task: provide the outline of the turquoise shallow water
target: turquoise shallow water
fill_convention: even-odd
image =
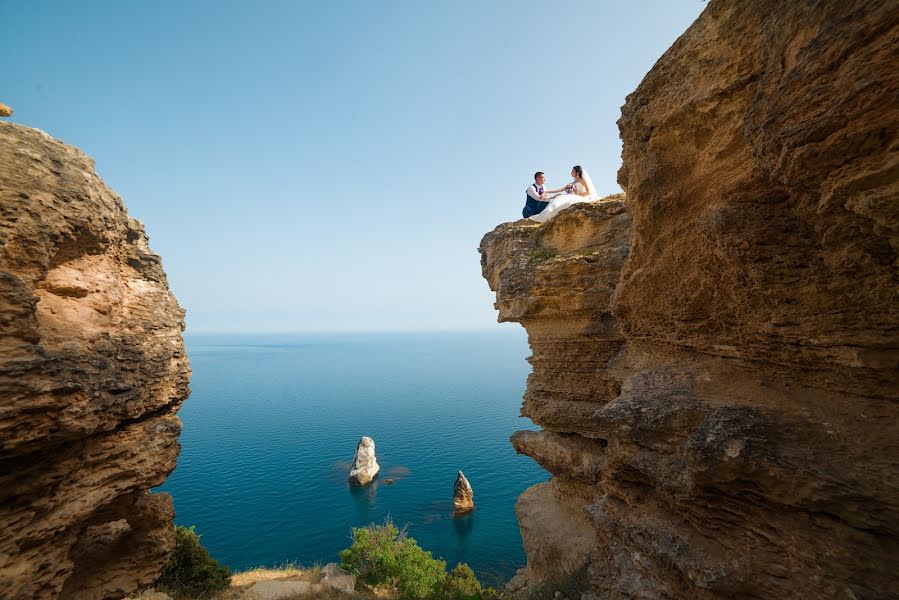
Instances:
[[[492,332],[462,333],[269,335],[198,335],[185,337],[192,368],[192,395],[178,413],[184,423],[178,467],[159,489],[173,494],[178,524],[195,525],[212,555],[235,570],[294,561],[307,564],[332,562],[349,543],[351,527],[382,521],[388,514],[396,524],[405,525],[420,545],[453,566],[458,561],[468,562],[481,577],[493,583],[508,579],[525,561],[514,511],[515,499],[526,487],[549,478],[547,473],[525,456],[517,456],[507,440],[514,430],[535,427],[518,415],[529,366],[525,360],[529,352],[523,330],[510,328]],[[381,477],[365,488],[350,488],[345,481],[356,444],[362,434],[375,438]],[[463,469],[475,491],[476,511],[460,519],[452,515],[452,491],[457,469]],[[397,481],[386,486],[387,476]]]

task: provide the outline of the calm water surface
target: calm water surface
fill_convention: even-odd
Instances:
[[[336,561],[338,551],[349,545],[350,527],[381,521],[388,515],[399,525],[408,524],[411,537],[453,566],[458,560],[469,563],[481,577],[493,583],[508,579],[525,561],[514,511],[515,498],[527,487],[549,477],[528,457],[517,456],[507,440],[514,430],[535,427],[518,415],[529,366],[525,360],[529,352],[523,330],[509,327],[495,332],[390,334],[190,335],[185,338],[192,365],[192,394],[179,413],[184,424],[178,468],[159,489],[173,494],[178,524],[195,525],[213,556],[236,570],[291,561],[309,564]],[[356,444],[363,434],[375,439],[381,477],[365,488],[350,488],[345,481]],[[476,510],[466,517],[453,518],[452,487],[457,470],[462,468],[475,490]]]

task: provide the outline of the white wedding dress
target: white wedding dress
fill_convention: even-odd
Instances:
[[[542,223],[547,221],[565,209],[574,204],[582,202],[589,202],[597,200],[598,198],[589,175],[584,173],[583,178],[586,183],[578,182],[575,183],[575,191],[582,193],[587,192],[587,196],[583,196],[573,193],[563,193],[553,198],[543,211],[535,215],[530,216],[529,219]]]

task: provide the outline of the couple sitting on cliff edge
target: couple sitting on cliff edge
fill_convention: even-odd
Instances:
[[[545,222],[566,208],[576,203],[598,200],[598,196],[589,174],[580,166],[574,166],[571,172],[572,182],[561,188],[554,190],[548,190],[544,189],[545,175],[542,171],[534,174],[535,183],[528,187],[526,194],[526,203],[522,212],[523,217],[540,222]]]

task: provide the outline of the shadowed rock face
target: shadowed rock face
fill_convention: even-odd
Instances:
[[[542,226],[521,221],[499,226],[481,242],[483,272],[496,294],[500,320],[521,322],[529,332],[533,367],[522,411],[544,429],[514,434],[512,444],[555,475],[524,493],[516,506],[529,562],[511,588],[578,577],[584,590],[603,598],[892,598],[899,594],[899,442],[899,260],[899,104],[899,16],[889,3],[852,1],[805,3],[715,0],[659,61],[622,108],[623,166],[619,175],[627,200],[574,207]]]
[[[184,312],[169,291],[159,257],[151,251],[141,223],[128,217],[123,201],[96,176],[91,158],[38,130],[0,122],[0,398],[0,588],[3,599],[64,598],[117,598],[153,580],[174,546],[172,501],[168,494],[149,494],[148,488],[161,484],[175,466],[181,423],[175,413],[188,394],[189,367],[182,340]]]

